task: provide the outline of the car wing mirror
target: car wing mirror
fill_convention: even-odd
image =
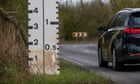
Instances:
[[[99,26],[98,31],[103,32],[105,32],[107,29],[104,27],[100,27]]]

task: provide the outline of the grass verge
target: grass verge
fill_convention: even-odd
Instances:
[[[60,64],[61,70],[61,74],[57,76],[56,75],[54,76],[48,76],[48,75],[44,77],[45,76],[34,76],[30,78],[32,79],[28,80],[28,84],[112,84],[112,81],[111,80],[101,76],[97,75],[93,72],[92,72],[85,70],[82,69],[70,63],[63,60],[61,60]]]
[[[100,76],[93,72],[86,70],[83,69],[78,66],[75,65],[69,62],[62,60],[61,60],[60,64],[61,70],[61,74],[59,75],[45,75],[47,76],[41,75],[34,75],[27,77],[23,75],[25,75],[24,72],[18,72],[17,70],[13,72],[14,71],[11,71],[15,74],[11,75],[13,74],[6,75],[6,77],[2,78],[1,77],[0,84],[112,84],[112,81],[111,80],[104,77]]]

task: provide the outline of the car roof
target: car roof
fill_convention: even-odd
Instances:
[[[125,8],[116,13],[123,13],[121,12],[126,13],[131,13],[140,12],[140,8]]]

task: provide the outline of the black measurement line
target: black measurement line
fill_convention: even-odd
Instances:
[[[33,42],[28,42],[28,45],[33,45]]]
[[[56,1],[56,4],[59,4],[59,1]]]
[[[28,21],[31,21],[31,18],[28,18]]]
[[[28,29],[33,29],[33,26],[28,26]]]
[[[29,3],[28,1],[28,5],[31,5],[30,1]]]
[[[28,53],[32,52],[30,51],[32,50],[28,50]]]
[[[33,61],[33,58],[28,57],[28,61]]]
[[[55,7],[58,9],[59,9],[59,6]]]
[[[59,50],[59,48],[56,49]]]
[[[45,14],[44,16],[45,11],[44,7],[45,3],[44,5],[44,0],[42,2],[43,15],[43,72],[45,76],[45,47],[44,49],[45,41],[45,31],[44,33],[45,29],[45,20],[44,22]]]
[[[60,23],[57,21],[51,21],[50,24],[53,25],[58,25]]]
[[[31,34],[28,34],[28,37],[31,37]]]
[[[28,13],[33,13],[33,11],[32,10],[28,10]]]

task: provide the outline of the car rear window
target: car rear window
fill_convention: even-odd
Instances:
[[[128,24],[129,26],[136,27],[140,27],[140,12],[136,13],[133,13],[130,17]]]

